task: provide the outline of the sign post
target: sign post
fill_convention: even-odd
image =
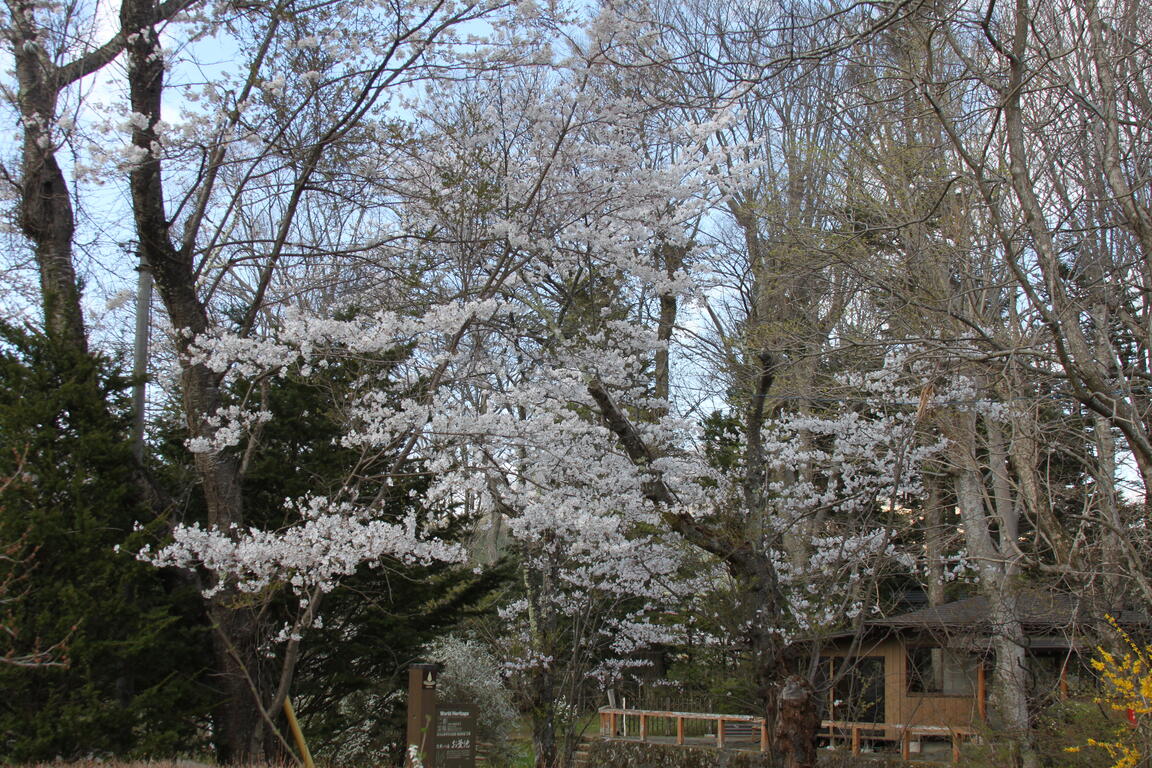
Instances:
[[[414,750],[424,768],[435,768],[435,736],[437,732],[436,682],[437,666],[433,664],[413,664],[409,670],[407,733],[405,766],[413,768],[414,764],[412,757]]]
[[[437,664],[413,664],[409,670],[406,768],[418,768],[413,756],[419,760],[419,768],[476,768],[476,714],[471,704],[452,702],[437,703]]]

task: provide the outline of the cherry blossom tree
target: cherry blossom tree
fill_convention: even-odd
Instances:
[[[220,7],[210,17],[190,20],[188,56],[200,56],[198,42],[216,34],[235,48],[236,68],[212,68],[209,82],[172,83],[174,73],[194,72],[197,61],[166,55],[158,6],[143,0],[121,4],[122,22],[142,30],[128,41],[127,80],[131,138],[127,172],[140,258],[154,276],[180,367],[178,389],[194,467],[204,499],[209,529],[200,543],[220,547],[244,521],[244,451],[225,450],[254,435],[262,414],[233,410],[223,396],[230,365],[216,365],[199,351],[209,336],[230,337],[242,345],[276,316],[283,271],[297,264],[326,263],[384,249],[388,240],[411,237],[389,211],[390,153],[406,143],[402,128],[388,117],[389,106],[429,78],[462,76],[501,57],[498,43],[474,52],[453,30],[492,17],[504,7],[501,3],[354,4],[297,8],[290,3]],[[259,641],[253,604],[238,599],[232,582],[222,581],[210,589],[219,672],[227,693],[216,723],[222,760],[246,760],[259,754],[268,722],[287,693],[291,663],[268,692],[248,674],[257,665]],[[402,540],[417,546],[411,531],[364,522],[364,557],[396,552]],[[297,543],[314,542],[335,515],[349,513],[339,500],[301,501],[301,513],[309,522]],[[352,199],[358,189],[360,226],[327,229],[319,242],[309,238],[321,230],[314,221],[336,201]],[[252,566],[240,584],[251,587],[267,569],[279,574],[303,564],[275,555],[268,544],[263,562]],[[304,588],[313,590],[310,606],[347,565],[309,571]],[[166,95],[178,92],[195,106],[181,116],[164,113]],[[184,543],[196,535],[190,531],[177,538]]]
[[[552,74],[525,74],[527,89],[485,82],[488,106],[448,98],[461,112],[435,119],[438,150],[413,157],[407,224],[427,234],[414,252],[439,266],[425,286],[427,309],[364,313],[352,320],[286,315],[273,336],[221,331],[192,338],[188,360],[230,380],[254,380],[287,369],[317,376],[336,359],[409,350],[387,366],[387,376],[363,379],[342,442],[365,452],[388,450],[423,461],[434,480],[424,499],[433,510],[468,502],[505,526],[525,556],[526,666],[539,710],[538,761],[547,766],[564,757],[552,744],[558,698],[548,628],[569,605],[574,589],[661,600],[676,569],[674,541],[696,546],[726,570],[744,596],[742,624],[765,706],[771,714],[788,642],[830,616],[807,573],[857,573],[843,582],[858,587],[876,557],[898,559],[884,525],[847,526],[852,517],[918,491],[916,465],[931,448],[918,445],[909,408],[823,415],[774,409],[770,423],[763,417],[775,370],[762,360],[747,410],[744,465],[732,476],[710,465],[694,420],[683,418],[669,394],[669,312],[645,314],[645,304],[698,299],[689,237],[716,186],[716,167],[729,164],[731,149],[711,140],[730,118],[722,106],[706,122],[663,124],[664,145],[681,149],[656,155],[634,139],[640,129],[655,131],[644,106],[617,96],[597,78],[616,29],[603,20]],[[308,500],[298,526],[279,533],[184,530],[158,558],[202,563],[257,589],[274,580],[320,590],[374,553],[343,544],[375,542],[373,497],[339,491],[334,498]],[[210,455],[234,449],[263,417],[257,410],[218,410],[189,448]],[[802,557],[784,544],[798,524],[820,535]],[[849,385],[883,403],[887,370]],[[390,552],[420,551],[421,543],[393,529]],[[844,596],[848,615],[859,611],[858,597]],[[666,257],[668,247],[682,249],[674,268]],[[787,479],[800,466],[805,483]]]
[[[439,180],[434,189],[415,188],[408,216],[423,216],[427,258],[440,259],[442,283],[428,286],[448,293],[421,314],[383,310],[349,321],[287,315],[274,336],[259,338],[233,332],[195,338],[189,348],[190,364],[204,366],[229,382],[250,381],[290,368],[302,375],[323,376],[334,358],[380,356],[400,348],[413,351],[382,366],[394,383],[387,385],[377,375],[359,381],[343,443],[371,455],[387,450],[400,457],[375,482],[406,469],[403,461],[419,458],[437,481],[426,500],[448,512],[468,488],[487,495],[490,488],[473,465],[457,466],[457,458],[493,464],[492,483],[512,470],[504,463],[526,447],[514,443],[528,428],[521,403],[539,399],[533,418],[563,418],[568,430],[586,433],[589,424],[531,377],[564,352],[556,349],[558,326],[570,325],[552,290],[569,291],[572,278],[548,263],[549,274],[561,276],[555,284],[537,286],[521,282],[525,272],[557,256],[576,266],[621,273],[619,249],[640,241],[632,232],[647,232],[642,219],[651,206],[642,197],[628,206],[617,199],[621,186],[593,164],[619,165],[627,160],[611,142],[617,127],[589,109],[596,95],[586,86],[559,121],[534,97],[522,114],[528,140],[513,147],[521,162],[491,183],[512,201],[503,220],[492,215],[484,231],[457,238],[453,229],[477,223],[467,216],[483,208],[445,206],[446,194],[493,194],[478,185],[470,189],[455,180],[465,178],[448,162],[487,163],[472,132],[450,140],[440,155],[425,153],[412,157],[412,187]],[[156,561],[177,564],[198,563],[239,580],[241,589],[260,590],[273,580],[322,593],[356,566],[386,553],[458,558],[459,553],[413,537],[413,531],[380,524],[375,497],[347,484],[332,497],[301,500],[301,526],[276,534],[255,532],[238,538],[230,528],[182,529]],[[196,455],[215,456],[247,440],[265,414],[230,406],[217,411],[208,423],[211,430],[188,441]],[[580,241],[612,246],[605,259],[590,258]],[[517,355],[544,342],[554,352],[517,363]],[[588,140],[593,129],[608,136],[574,150],[575,135]],[[540,536],[539,523],[529,522],[522,536],[528,541]],[[414,393],[412,397],[382,396],[381,386]],[[664,206],[667,186],[644,195]],[[571,528],[574,521],[553,515],[550,525]],[[326,564],[317,563],[318,546],[330,547]],[[340,542],[360,542],[368,547],[356,553]],[[474,284],[474,275],[492,269],[496,273]],[[605,482],[602,476],[570,482]],[[572,182],[566,176],[573,171],[585,175]],[[544,511],[547,498],[530,507]],[[598,216],[599,232],[592,225],[589,216]],[[505,508],[524,501],[501,501]]]
[[[909,3],[772,7],[705,1],[567,7],[495,0],[303,5],[292,0],[220,5],[124,0],[116,20],[13,1],[5,34],[14,70],[7,101],[20,125],[19,172],[9,173],[20,230],[32,246],[45,328],[80,352],[89,345],[76,262],[78,180],[101,169],[126,183],[136,257],[157,282],[171,371],[165,380],[204,510],[142,556],[203,575],[224,698],[213,725],[223,761],[256,759],[269,743],[305,636],[331,590],[360,569],[396,563],[467,563],[513,552],[520,562],[520,600],[504,609],[519,682],[532,713],[539,766],[568,761],[563,704],[582,704],[587,673],[608,682],[643,644],[676,639],[648,617],[693,610],[676,599],[688,562],[705,564],[690,589],[724,582],[739,599],[730,634],[751,667],[757,705],[772,720],[797,641],[864,618],[869,584],[917,566],[903,544],[924,545],[934,601],[960,538],[997,618],[997,709],[1008,728],[1027,728],[1020,624],[1012,604],[1026,574],[1119,590],[1127,572],[1143,600],[1152,594],[1117,479],[1129,453],[1145,487],[1152,476],[1146,412],[1145,259],[1152,224],[1147,213],[1145,51],[1135,3],[949,7]],[[247,474],[272,414],[268,392],[284,379],[327,387],[346,463],[264,519],[252,513]],[[1057,434],[1093,491],[1074,520],[1046,444]],[[123,89],[104,113],[84,102],[83,88],[122,54]],[[271,674],[261,613],[277,599],[293,607]],[[485,546],[469,548],[441,536],[464,517],[481,519]],[[793,765],[811,762],[811,734],[780,734]],[[708,425],[725,425],[725,444],[709,443]],[[152,487],[157,514],[177,508]],[[77,128],[104,134],[84,148]],[[950,535],[952,505],[964,526]]]

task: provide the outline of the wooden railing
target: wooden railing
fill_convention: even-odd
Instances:
[[[716,745],[723,749],[726,739],[747,734],[758,743],[760,751],[766,751],[768,742],[768,734],[764,718],[748,715],[696,713],[655,710],[641,710],[604,707],[599,709],[601,738],[638,738],[641,742],[649,739],[649,727],[653,720],[672,721],[675,725],[675,744],[685,745],[686,723],[701,721],[714,724],[713,728]],[[638,719],[638,734],[634,737],[628,736],[626,730],[627,718]]]
[[[912,743],[925,736],[934,737],[945,736],[949,738],[951,749],[951,761],[956,764],[960,759],[960,746],[965,740],[975,738],[977,734],[973,728],[965,727],[905,724],[871,723],[836,721],[822,721],[821,737],[833,742],[837,739],[842,739],[848,743],[854,756],[860,754],[862,740],[898,742],[902,759],[909,760],[912,756]]]
[[[769,739],[765,719],[760,716],[629,709],[605,707],[599,710],[601,738],[649,741],[653,723],[663,723],[674,727],[660,728],[673,733],[658,738],[673,738],[676,745],[686,745],[686,724],[701,722],[705,723],[704,741],[714,741],[716,747],[724,748],[729,741],[753,742],[760,751],[767,751]],[[860,755],[864,741],[876,742],[880,741],[898,744],[901,756],[905,761],[913,757],[912,745],[920,741],[919,737],[949,737],[952,763],[959,762],[962,741],[976,737],[975,730],[967,727],[834,721],[822,721],[820,737],[832,744],[839,740],[849,747],[854,755]],[[635,723],[635,730],[629,734],[629,722]]]

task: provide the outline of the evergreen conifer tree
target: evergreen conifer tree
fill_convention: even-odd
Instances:
[[[0,476],[13,478],[0,497],[0,543],[19,549],[6,597],[4,651],[11,658],[29,658],[56,644],[60,653],[35,666],[0,664],[0,762],[111,755],[171,754],[193,750],[204,737],[203,726],[209,696],[200,679],[208,663],[205,628],[196,594],[178,580],[133,558],[141,534],[134,530],[137,521],[147,519],[133,462],[125,393],[129,382],[106,362],[78,352],[37,333],[0,324]]]

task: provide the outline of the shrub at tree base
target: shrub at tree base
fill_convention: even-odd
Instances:
[[[1135,768],[1148,765],[1152,750],[1152,659],[1152,645],[1140,646],[1109,615],[1108,620],[1126,647],[1122,653],[1112,653],[1101,647],[1097,646],[1097,657],[1090,661],[1092,668],[1100,674],[1103,692],[1095,701],[1108,707],[1123,718],[1108,736],[1101,739],[1089,738],[1086,745],[1104,751],[1113,762],[1111,768]],[[1079,745],[1066,748],[1067,753],[1078,753],[1082,749]]]
[[[706,747],[680,747],[669,744],[616,741],[598,741],[590,745],[586,765],[602,768],[778,768],[783,764],[780,758],[775,759],[768,753],[714,749]],[[818,757],[818,768],[917,768],[940,764],[904,761],[894,757],[855,756],[844,750],[820,750]]]

